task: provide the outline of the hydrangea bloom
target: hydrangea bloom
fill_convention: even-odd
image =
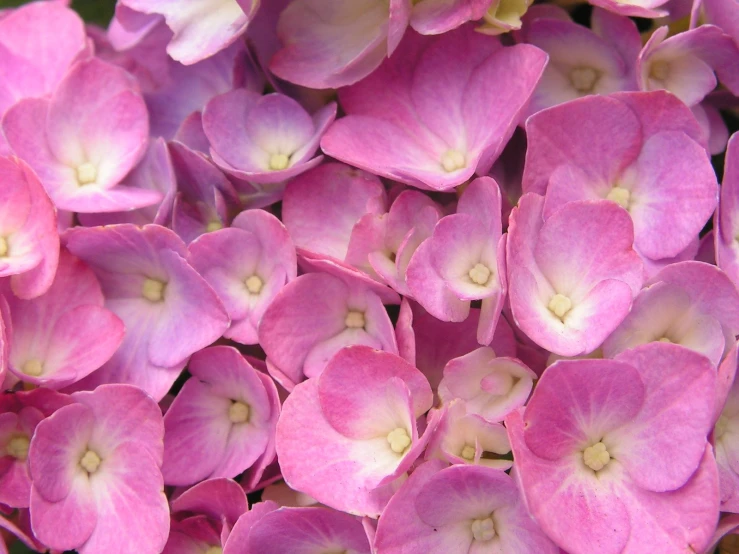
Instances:
[[[100,383],[123,382],[139,385],[157,399],[162,398],[175,380],[188,357],[221,336],[229,324],[228,315],[212,288],[185,260],[186,252],[185,245],[173,232],[156,225],[148,225],[141,229],[128,224],[107,227],[70,229],[65,236],[66,247],[78,257],[87,262],[102,284],[106,307],[122,319],[127,329],[123,343],[110,361],[86,379],[78,383],[78,387],[93,388]]]
[[[16,158],[1,157],[0,162],[0,179],[3,185],[0,189],[0,278],[10,277],[10,285],[14,294],[25,299],[37,297],[47,291],[53,282],[59,256],[59,240],[55,210],[37,177],[26,163]]]
[[[10,371],[24,382],[53,389],[60,389],[85,377],[110,359],[123,340],[124,330],[123,322],[115,315],[103,307],[104,300],[100,285],[93,272],[67,252],[62,251],[54,282],[45,294],[32,300],[22,300],[6,290],[5,298],[8,303],[10,319],[6,324],[13,339],[9,357]]]
[[[661,91],[644,95],[626,93],[603,97],[592,96],[571,102],[537,114],[527,122],[529,145],[523,179],[523,191],[545,194],[544,218],[567,203],[578,200],[607,199],[627,209],[634,223],[634,246],[642,256],[654,260],[677,256],[694,240],[715,209],[717,200],[716,178],[705,150],[702,131],[689,110],[674,97]],[[601,115],[596,120],[588,116],[594,111]]]
[[[524,44],[504,49],[496,39],[476,33],[471,27],[463,27],[439,37],[429,38],[409,33],[399,47],[398,52],[366,79],[341,91],[338,100],[348,115],[335,122],[321,141],[323,151],[340,160],[373,173],[425,189],[448,190],[464,182],[476,173],[481,176],[487,173],[513,131],[544,68],[546,57],[540,50]],[[442,81],[437,78],[440,71],[447,76]],[[516,73],[516,78],[505,78]]]
[[[260,0],[227,0],[223,1],[201,0],[191,2],[184,6],[180,3],[169,0],[123,0],[123,5],[143,13],[163,15],[174,35],[168,46],[167,50],[171,57],[185,64],[192,64],[215,54],[237,39],[246,29],[250,21],[254,16],[260,4]]]
[[[72,395],[73,403],[58,410],[38,425],[31,442],[28,456],[33,483],[31,494],[31,519],[34,532],[43,543],[60,550],[76,549],[83,554],[105,551],[122,554],[126,552],[159,553],[165,545],[169,527],[168,509],[160,470],[164,429],[159,408],[143,391],[128,385],[104,385],[92,392],[79,392]],[[123,540],[118,538],[121,530],[126,534]]]
[[[428,382],[419,371],[393,354],[379,352],[363,346],[344,348],[333,357],[319,377],[299,384],[285,402],[277,431],[277,452],[284,478],[291,487],[310,495],[326,505],[355,514],[377,516],[394,492],[393,487],[424,449],[434,425],[430,425],[423,436],[419,435],[417,420],[431,407],[432,395]],[[310,428],[303,425],[304,421],[312,422]]]
[[[526,410],[512,414],[506,419],[517,468],[516,474],[534,518],[555,542],[572,554],[590,552],[596,547],[604,552],[642,552],[646,545],[655,551],[701,550],[709,543],[716,523],[718,500],[718,478],[713,453],[705,440],[712,424],[716,373],[706,358],[675,345],[657,343],[638,347],[610,360],[559,361],[546,370]]]
[[[530,193],[524,196],[512,213],[507,250],[511,309],[517,325],[539,345],[556,354],[571,356],[591,353],[619,325],[629,312],[633,298],[641,287],[643,276],[642,264],[633,248],[633,229],[627,212],[613,202],[602,200],[568,202],[544,221],[545,198]],[[577,232],[582,228],[590,228],[588,233]]]
[[[542,532],[528,514],[515,484],[511,478],[500,470],[482,467],[459,465],[442,469],[443,465],[436,462],[429,462],[418,468],[389,504],[379,521],[376,543],[378,554],[397,554],[413,552],[427,552],[431,554],[443,554],[451,552],[539,552],[544,554],[560,552],[557,548]]]
[[[45,188],[58,208],[78,212],[118,211],[150,205],[161,199],[156,191],[118,187],[123,178],[143,156],[147,147],[148,119],[145,104],[132,78],[121,69],[96,59],[77,63],[66,75],[50,99],[44,98],[25,99],[15,104],[3,118],[3,131],[14,153],[28,162],[38,174]]]
[[[255,370],[233,347],[215,346],[195,353],[188,366],[193,377],[185,383],[164,417],[165,430],[163,472],[165,483],[175,485],[190,485],[207,478],[235,477],[257,463],[262,470],[274,459],[274,431],[279,413],[280,404],[274,383],[265,375]]]

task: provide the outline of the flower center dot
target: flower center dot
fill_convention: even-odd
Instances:
[[[471,530],[475,541],[483,541],[483,542],[492,540],[496,536],[494,523],[491,517],[483,519],[477,519],[472,522]]]
[[[667,343],[674,343],[668,337],[664,336],[660,338],[659,337],[658,342]]]
[[[560,319],[563,319],[566,314],[571,310],[572,306],[572,302],[568,297],[558,293],[553,296],[548,305],[548,309],[555,315]]]
[[[398,454],[403,454],[411,444],[411,439],[407,432],[404,428],[396,428],[387,435],[387,440],[392,451]]]
[[[284,154],[273,154],[270,158],[269,162],[269,166],[270,170],[276,171],[283,170],[287,168],[289,164],[289,157]]]
[[[102,461],[98,454],[92,450],[88,449],[80,460],[79,465],[86,471],[90,474],[95,473],[98,469]]]
[[[489,280],[492,273],[490,269],[486,265],[478,263],[467,273],[472,282],[478,285],[483,286],[487,284]]]
[[[11,438],[6,447],[8,455],[22,461],[26,460],[28,454],[30,442],[29,437],[22,435]]]
[[[80,185],[85,185],[93,183],[97,180],[97,168],[90,163],[85,163],[77,167],[77,180]]]
[[[206,554],[223,554],[223,549],[219,546],[210,546],[205,553]]]
[[[9,246],[6,238],[4,237],[0,237],[0,257],[4,257],[7,256],[9,250]]]
[[[574,68],[570,74],[570,79],[573,86],[578,92],[585,93],[589,93],[593,91],[593,89],[599,78],[598,73],[592,68],[588,67]]]
[[[261,278],[256,275],[252,275],[246,279],[245,284],[248,291],[252,294],[259,294],[263,287],[263,282]]]
[[[143,282],[142,293],[143,297],[153,303],[159,302],[163,300],[163,297],[166,286],[166,284],[158,280],[148,278]]]
[[[36,377],[42,374],[43,370],[43,365],[41,361],[35,358],[27,361],[23,366],[22,371],[27,375]]]
[[[357,311],[349,311],[345,319],[345,324],[347,328],[357,329],[364,328],[366,323],[364,313]]]
[[[598,471],[602,469],[608,464],[611,459],[610,455],[603,442],[598,442],[584,450],[583,455],[583,461],[589,468],[595,471]]]
[[[473,461],[475,456],[475,447],[470,445],[465,445],[461,452],[461,458],[462,458],[469,461]]]
[[[442,155],[441,160],[441,167],[447,172],[453,172],[465,167],[466,162],[465,157],[462,153],[456,150],[449,150]]]
[[[249,405],[239,401],[234,401],[229,408],[229,418],[232,423],[246,423],[249,419],[250,413],[250,409]]]
[[[208,223],[206,227],[206,231],[209,232],[213,232],[219,230],[223,228],[223,224],[219,221],[213,221],[209,223]]]
[[[630,204],[630,191],[626,189],[619,186],[614,186],[609,192],[606,199],[614,202],[625,209],[628,209]]]

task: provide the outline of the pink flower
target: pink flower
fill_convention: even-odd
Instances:
[[[134,80],[121,69],[96,59],[89,59],[73,66],[50,98],[25,99],[14,105],[3,118],[3,131],[14,153],[25,160],[36,172],[57,208],[77,212],[119,211],[156,204],[162,197],[155,191],[119,186],[120,182],[145,154],[148,138],[148,117],[145,105]]]
[[[30,443],[37,425],[44,419],[60,408],[72,402],[66,396],[47,389],[38,388],[27,392],[7,393],[0,396],[0,503],[15,508],[28,508],[31,496],[31,478],[29,473],[28,458]]]
[[[261,502],[252,507],[252,511],[242,516],[234,528],[224,550],[224,554],[282,554],[287,552],[305,554],[316,552],[339,552],[349,554],[371,554],[370,545],[361,521],[357,518],[335,510],[314,507],[294,508],[280,508],[272,502]]]
[[[559,361],[545,371],[526,409],[505,419],[514,453],[516,473],[531,513],[551,539],[572,554],[591,552],[597,547],[603,554],[644,552],[645,547],[654,552],[701,551],[711,540],[718,513],[718,478],[715,462],[706,438],[713,422],[716,376],[709,360],[680,346],[658,343],[640,346],[611,360]]]
[[[633,229],[628,213],[613,202],[601,200],[580,201],[567,203],[543,221],[544,198],[534,194],[525,194],[511,215],[507,253],[509,291],[512,313],[518,327],[540,346],[556,354],[567,356],[587,354],[595,350],[628,314],[633,298],[641,287],[643,275],[642,265],[633,247]]]
[[[446,411],[441,417],[438,425],[429,442],[425,456],[428,459],[437,458],[452,464],[475,464],[502,470],[510,469],[513,463],[504,457],[512,451],[503,424],[490,422],[477,415],[468,412],[464,401],[456,399],[446,405]]]
[[[431,461],[417,468],[406,483],[392,499],[380,518],[375,543],[378,554],[404,554],[410,552],[424,552],[430,554],[448,554],[454,552],[488,552],[557,554],[559,550],[544,534],[531,519],[514,481],[504,471],[480,466],[459,465],[446,468],[437,461]]]
[[[0,22],[0,117],[15,103],[25,98],[42,97],[53,93],[74,61],[89,55],[84,23],[76,13],[60,2],[33,2],[13,10]],[[0,132],[0,155],[7,155],[11,150]],[[47,39],[54,36],[54,40]]]
[[[545,53],[526,44],[503,49],[497,39],[476,33],[469,25],[438,37],[428,38],[411,32],[406,35],[397,52],[366,79],[339,92],[339,102],[348,115],[334,122],[320,144],[326,154],[372,173],[424,189],[447,190],[463,183],[475,174],[486,175],[514,130],[541,75],[546,61]]]
[[[615,15],[596,7],[592,15],[592,30],[566,19],[556,19],[544,16],[532,20],[525,28],[525,41],[544,50],[551,57],[533,96],[529,113],[535,113],[539,110],[591,94],[607,94],[619,91],[636,89],[634,69],[641,42],[636,25],[628,18]]]
[[[647,91],[664,89],[673,93],[688,106],[692,106],[702,101],[717,85],[717,77],[735,94],[739,93],[739,46],[719,28],[712,25],[703,25],[699,27],[667,38],[668,28],[663,26],[654,31],[639,56],[637,67],[637,76],[641,90]]]
[[[463,401],[468,414],[475,414],[491,422],[502,421],[508,414],[524,405],[533,387],[533,382],[537,377],[535,373],[520,361],[514,358],[498,356],[490,347],[482,347],[462,356],[450,360],[444,368],[444,376],[439,386],[439,396],[444,403],[459,399]]]
[[[479,309],[471,308],[469,317],[462,322],[456,323],[439,321],[417,304],[404,299],[401,308],[396,329],[398,343],[401,356],[420,370],[430,382],[433,390],[437,389],[440,385],[445,367],[451,360],[461,357],[478,349],[479,344],[476,338],[476,332],[481,314]],[[491,346],[499,356],[515,357],[517,348],[513,330],[504,318],[499,318]]]
[[[124,382],[139,385],[156,399],[161,399],[173,384],[190,355],[217,340],[228,327],[229,318],[217,295],[207,283],[185,260],[186,250],[184,243],[171,231],[157,225],[149,225],[139,228],[129,224],[104,227],[69,229],[65,236],[66,246],[72,253],[86,262],[95,273],[102,286],[106,307],[121,318],[127,327],[123,343],[111,360],[86,379],[75,384],[76,388],[92,388],[101,383]]]
[[[624,350],[653,341],[670,342],[682,345],[706,356],[716,367],[734,342],[733,338],[739,331],[739,292],[727,276],[715,266],[700,262],[686,261],[672,264],[666,267],[650,280],[636,298],[631,311],[621,324],[603,343],[603,353],[605,357],[613,357]]]
[[[5,295],[11,317],[7,324],[9,333],[12,337],[9,360],[10,370],[17,378],[34,385],[55,389],[60,389],[85,377],[110,359],[121,343],[124,333],[124,323],[115,315],[103,307],[104,301],[103,294],[95,274],[81,262],[67,252],[62,251],[54,281],[45,294],[32,300],[21,300],[8,291]]]
[[[256,464],[261,472],[274,459],[274,434],[280,410],[280,403],[275,386],[268,376],[256,371],[234,347],[214,346],[200,351],[191,358],[188,368],[193,377],[186,382],[167,411],[164,418],[165,431],[163,473],[166,484],[174,485],[190,485],[202,480],[221,477],[235,477]]]
[[[354,346],[340,351],[331,360],[319,377],[297,385],[285,402],[277,429],[277,451],[283,476],[290,486],[331,507],[354,514],[377,517],[393,493],[398,480],[422,452],[435,425],[432,421],[423,436],[419,436],[417,421],[432,405],[432,392],[425,377],[415,368],[393,354],[379,352],[363,346]]]
[[[345,346],[361,344],[396,354],[398,350],[394,331],[386,310],[380,297],[362,282],[339,278],[325,273],[309,273],[296,279],[283,288],[272,301],[263,316],[258,330],[260,343],[266,354],[270,374],[284,387],[289,390],[306,378],[316,377],[322,372],[334,354]]]
[[[408,287],[416,300],[430,313],[442,321],[463,321],[468,315],[472,301],[481,300],[481,311],[477,334],[478,343],[490,344],[501,311],[507,290],[505,260],[506,239],[502,237],[501,210],[501,196],[497,183],[489,178],[481,178],[472,182],[464,191],[457,206],[457,213],[441,218],[436,225],[431,236],[422,243],[411,257],[407,270]]]
[[[50,288],[56,271],[59,255],[59,237],[57,231],[57,221],[54,207],[35,174],[25,162],[13,157],[8,158],[0,157],[0,233],[0,278],[9,277],[12,292],[21,298],[28,299],[40,296]]]
[[[35,535],[46,545],[59,550],[76,549],[82,554],[106,551],[113,554],[133,552],[156,554],[165,546],[169,527],[169,514],[161,474],[163,427],[161,414],[156,403],[141,390],[127,385],[104,385],[92,392],[79,392],[72,395],[73,404],[61,408],[38,425],[30,445],[29,460],[33,484],[31,496],[31,521]]]
[[[293,0],[280,15],[277,31],[283,46],[271,59],[269,69],[279,77],[296,84],[317,89],[336,88],[357,82],[374,71],[384,58],[394,52],[408,24],[410,8],[406,0],[359,0],[351,2],[340,0]]]
[[[238,89],[215,97],[208,103],[203,114],[203,129],[211,145],[211,154],[215,162],[226,171],[240,178],[259,184],[275,184],[295,176],[319,164],[323,156],[315,156],[321,137],[336,115],[336,105],[332,102],[311,115],[296,101],[289,97],[278,93],[263,95],[244,89]]]
[[[380,216],[387,212],[387,195],[381,180],[375,176],[339,163],[326,163],[308,171],[289,181],[285,189],[282,212],[283,222],[299,250],[341,262],[346,261],[354,228],[363,217],[370,214]]]
[[[607,199],[626,209],[633,220],[635,249],[643,256],[652,260],[675,257],[685,250],[697,236],[715,209],[717,198],[716,178],[705,149],[703,132],[688,108],[673,96],[663,92],[646,93],[621,93],[605,97],[593,96],[584,98],[538,113],[527,122],[528,148],[522,190],[547,195],[543,213],[545,219],[569,201]]]
[[[239,517],[248,511],[248,505],[246,495],[242,487],[232,480],[220,478],[202,481],[174,498],[171,503],[172,518],[169,537],[162,554],[199,554],[224,547]]]
[[[172,0],[124,0],[123,4],[131,9],[148,14],[158,14],[163,16],[174,35],[167,48],[168,55],[187,66],[212,56],[228,46],[242,35],[261,4],[259,0],[227,0],[218,2],[213,0],[196,0],[184,5]]]
[[[223,335],[242,344],[258,344],[257,329],[262,317],[277,293],[298,274],[295,249],[285,228],[279,220],[264,210],[246,210],[234,219],[232,228],[215,231],[207,234],[192,243],[189,248],[188,261],[208,282],[216,292],[226,308],[231,319],[231,326]]]

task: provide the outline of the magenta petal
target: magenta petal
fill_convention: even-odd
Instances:
[[[94,416],[93,412],[85,406],[74,404],[60,409],[37,426],[29,451],[29,465],[32,477],[36,475],[34,486],[34,494],[51,503],[59,502],[69,495],[80,479],[78,463],[93,432]],[[75,426],[66,425],[72,420],[77,422]]]
[[[635,484],[644,489],[659,492],[676,489],[683,485],[696,470],[703,456],[705,444],[703,440],[713,423],[716,373],[707,358],[681,347],[662,343],[651,343],[623,353],[616,358],[638,369],[645,386],[646,395],[643,407],[634,422],[615,432],[612,440],[619,443],[618,450],[614,449],[614,455],[623,465]],[[654,471],[643,471],[645,467],[654,468]]]
[[[505,421],[516,462],[516,475],[531,514],[547,535],[559,545],[576,554],[589,552],[597,548],[601,553],[620,554],[628,541],[631,527],[629,513],[624,503],[609,485],[598,486],[592,475],[577,472],[577,460],[572,457],[551,461],[538,457],[527,448],[524,436],[524,423],[520,410],[508,416]]]
[[[626,363],[597,360],[562,360],[549,367],[541,378],[524,414],[526,447],[537,457],[554,461],[573,451],[582,449],[592,437],[598,439],[634,419],[645,401],[646,390],[637,370]],[[581,386],[584,381],[588,384],[586,388]]]
[[[338,549],[355,554],[370,554],[370,546],[360,520],[348,514],[329,509],[307,507],[309,508],[282,508],[266,514],[253,525],[248,536],[248,545],[244,552],[258,552],[264,554],[281,554],[287,552],[294,554],[310,554]]]

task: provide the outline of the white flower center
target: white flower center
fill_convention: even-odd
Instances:
[[[483,286],[487,284],[492,274],[491,270],[485,265],[481,263],[477,263],[468,273],[468,275],[472,282],[478,285]]]
[[[659,60],[652,63],[650,69],[650,77],[655,80],[664,82],[669,76],[670,72],[670,65],[667,61]]]
[[[289,165],[290,160],[288,156],[284,154],[272,154],[269,161],[269,166],[270,170],[277,171],[286,169]]]
[[[602,469],[608,464],[611,459],[610,455],[605,446],[601,441],[587,448],[583,451],[583,461],[591,470],[598,471]]]
[[[390,432],[386,437],[392,451],[398,454],[403,454],[411,444],[411,439],[406,430],[399,427]]]
[[[614,202],[625,209],[628,209],[630,204],[630,191],[626,189],[619,186],[614,186],[609,192],[606,199]]]
[[[346,316],[345,320],[345,324],[347,328],[357,329],[364,328],[366,322],[365,318],[364,313],[357,311],[349,311]]]
[[[219,230],[223,228],[223,224],[219,221],[213,221],[209,223],[208,223],[206,227],[206,232],[211,232]]]
[[[441,165],[444,170],[449,173],[453,172],[465,167],[466,162],[464,154],[456,150],[449,150],[443,154],[441,158]]]
[[[568,297],[558,293],[553,296],[548,305],[548,309],[555,315],[560,319],[563,319],[566,314],[571,310],[572,306],[572,302]]]
[[[95,473],[98,469],[102,461],[98,454],[94,450],[88,449],[85,453],[80,460],[79,465],[86,471],[90,474]]]
[[[43,363],[39,360],[34,358],[25,362],[22,368],[23,373],[35,377],[41,375],[43,371]]]
[[[97,180],[97,168],[91,163],[87,162],[82,164],[78,166],[76,171],[78,183],[81,185],[85,185],[93,183]]]
[[[570,73],[570,80],[574,88],[581,93],[589,93],[593,91],[593,89],[599,78],[598,72],[592,68],[588,67],[580,67],[578,68],[574,68]]]
[[[256,275],[252,275],[245,280],[245,284],[247,289],[250,293],[255,295],[260,293],[263,287],[263,282],[261,278]]]
[[[4,257],[8,255],[9,247],[7,240],[5,237],[0,237],[0,257]]]
[[[250,416],[250,409],[249,405],[239,401],[234,401],[229,408],[229,418],[232,423],[244,423],[248,421]]]
[[[473,461],[474,459],[476,450],[474,446],[470,445],[465,445],[462,450],[461,453],[461,458],[462,458],[469,461]]]
[[[164,293],[166,286],[164,282],[157,280],[148,278],[143,282],[142,293],[143,297],[153,303],[159,302],[163,300]]]
[[[22,461],[26,460],[28,454],[30,442],[29,437],[24,435],[21,435],[11,438],[6,447],[8,455]]]
[[[483,519],[477,519],[472,521],[471,530],[475,541],[483,541],[483,542],[492,540],[496,536],[494,523],[491,517]]]

